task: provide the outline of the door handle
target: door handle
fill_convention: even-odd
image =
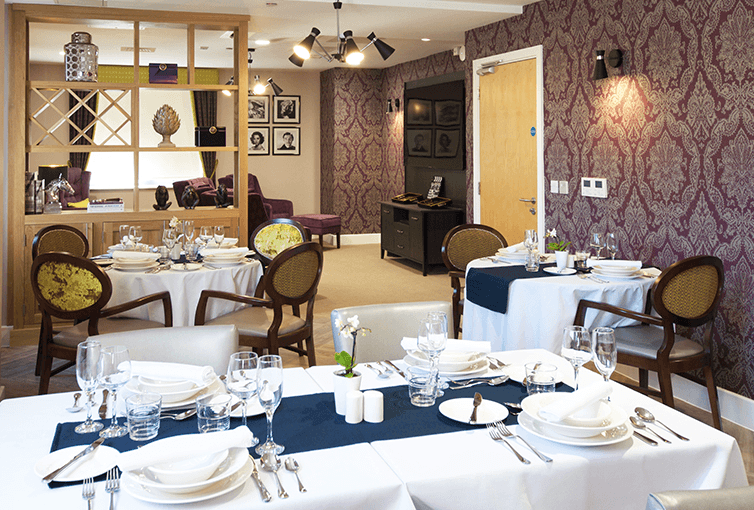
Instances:
[[[523,202],[529,202],[533,205],[537,204],[536,203],[536,199],[537,198],[533,197],[530,199],[526,199],[522,198],[518,199]]]
[[[529,211],[532,215],[536,215],[536,209],[533,207],[529,209]]]

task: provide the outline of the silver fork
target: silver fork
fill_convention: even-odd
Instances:
[[[94,507],[93,502],[95,495],[94,481],[92,477],[83,479],[82,490],[82,498],[86,499],[88,506],[88,510],[93,510]]]
[[[553,459],[545,455],[540,452],[534,447],[529,444],[525,439],[518,435],[511,432],[505,425],[502,421],[499,421],[494,424],[497,429],[503,436],[508,437],[512,437],[516,438],[520,440],[534,453],[544,462],[552,462]]]
[[[112,469],[108,471],[106,480],[105,491],[110,494],[110,510],[114,510],[114,493],[119,491],[120,487],[120,473],[117,467],[113,467]]]
[[[522,456],[519,452],[517,452],[514,448],[502,435],[500,431],[492,424],[487,424],[487,429],[489,434],[493,440],[503,442],[517,457],[522,463],[526,464],[530,464],[530,461]]]

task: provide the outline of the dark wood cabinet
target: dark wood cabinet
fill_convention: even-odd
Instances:
[[[389,202],[380,202],[381,220],[381,259],[385,254],[407,258],[422,265],[422,272],[426,277],[428,266],[434,264],[442,264],[441,247],[445,235],[450,229],[464,222],[464,210],[457,208],[428,209],[415,206]]]

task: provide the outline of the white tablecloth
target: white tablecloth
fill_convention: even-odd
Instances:
[[[601,283],[588,279],[582,279],[574,275],[514,280],[509,286],[507,313],[503,314],[489,310],[465,299],[462,323],[462,335],[464,339],[491,341],[492,351],[542,348],[558,354],[561,349],[563,327],[573,324],[579,301],[583,299],[605,302],[621,307],[644,312],[647,292],[655,280],[648,278],[641,278],[630,280],[617,280]],[[625,326],[636,322],[611,315],[591,310],[586,315],[585,326],[589,328],[600,326]],[[486,260],[478,259],[470,263],[466,268],[500,266]]]
[[[173,326],[193,326],[196,308],[202,290],[209,289],[241,294],[252,295],[262,275],[262,267],[258,260],[224,268],[210,269],[204,267],[195,271],[164,270],[153,274],[141,272],[129,272],[112,269],[108,271],[113,287],[113,294],[107,307],[123,303],[150,294],[168,290],[172,298]],[[158,302],[129,311],[124,316],[163,322],[164,318],[162,303]],[[212,299],[208,302],[207,319],[211,319],[238,309],[244,306],[225,300]]]

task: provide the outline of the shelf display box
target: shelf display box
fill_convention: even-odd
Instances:
[[[222,147],[226,146],[226,127],[221,127],[212,126],[210,127],[195,127],[195,145],[198,147]]]
[[[177,64],[155,63],[149,63],[149,84],[177,84]]]

